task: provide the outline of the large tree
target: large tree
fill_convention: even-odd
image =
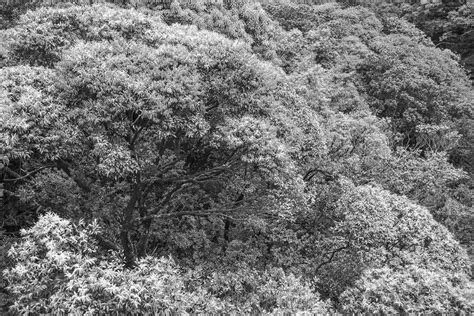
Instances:
[[[28,31],[23,41],[15,40],[8,49],[17,60],[53,67],[9,66],[2,70],[2,129],[5,154],[10,164],[20,159],[29,172],[24,179],[35,173],[35,181],[24,188],[30,199],[42,207],[71,212],[82,211],[85,216],[101,217],[115,227],[117,222],[122,246],[129,265],[133,264],[135,255],[145,255],[150,230],[156,219],[172,216],[211,214],[232,215],[232,210],[248,208],[247,201],[261,200],[284,185],[293,185],[292,164],[285,141],[290,132],[283,119],[285,96],[278,92],[285,85],[277,78],[282,77],[281,71],[253,57],[246,46],[212,33],[198,32],[192,27],[169,27],[151,18],[136,15],[137,19],[127,19],[127,13],[110,9],[100,16],[91,10],[84,12],[92,17],[79,15],[78,9],[46,10],[31,13],[8,36],[16,38],[34,23],[41,23],[35,34]],[[69,28],[89,19],[103,19],[110,14],[115,21],[108,21],[114,28],[107,33],[107,25],[84,25],[90,29],[68,32]],[[44,42],[41,57],[31,44],[37,40]],[[41,34],[48,34],[56,45],[51,46]],[[94,38],[110,40],[93,42]],[[132,243],[132,234],[138,243]]]

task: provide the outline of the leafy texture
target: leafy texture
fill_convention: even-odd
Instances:
[[[11,244],[20,228],[29,227],[4,261],[7,269],[0,284],[9,296],[13,313],[179,313],[283,314],[370,313],[467,313],[472,312],[469,251],[473,240],[472,87],[456,56],[438,47],[415,26],[397,17],[398,12],[334,4],[311,6],[281,2],[262,5],[245,1],[230,1],[223,4],[173,3],[165,10],[126,9],[108,5],[77,6],[67,5],[27,12],[0,31],[0,180],[5,209],[1,216],[5,239]]]

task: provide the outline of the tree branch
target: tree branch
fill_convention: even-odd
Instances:
[[[334,180],[337,177],[331,173],[318,168],[313,168],[308,171],[303,178],[304,181],[309,181],[318,173],[322,174],[324,177],[324,179],[326,182]]]
[[[70,168],[71,168],[70,164],[62,160],[60,160],[56,162],[58,169],[59,169],[65,172],[68,176],[72,178],[75,183],[83,190],[88,193],[92,191],[88,183],[83,179],[77,176],[72,175]]]
[[[208,180],[215,176],[216,176],[227,170],[230,166],[230,164],[226,163],[222,165],[208,170],[199,172],[186,176],[181,177],[165,178],[161,178],[149,181],[148,181],[146,189],[147,191],[150,185],[151,186],[158,184],[169,183],[176,183],[180,184],[191,183],[196,183]]]
[[[329,258],[321,263],[316,267],[315,272],[318,272],[320,268],[321,268],[325,265],[331,263],[334,258],[336,254],[344,250],[349,248],[350,245],[348,244],[346,245],[341,247],[334,250],[331,254]]]
[[[132,150],[133,150],[135,143],[137,140],[142,131],[144,130],[145,126],[141,126],[134,134],[131,140],[130,141],[129,145]]]
[[[135,220],[137,222],[141,222],[147,220],[153,219],[157,219],[171,217],[179,217],[189,215],[189,216],[193,216],[204,217],[213,215],[218,216],[224,217],[233,220],[237,221],[240,220],[236,218],[224,213],[220,212],[213,212],[208,210],[208,211],[203,212],[199,211],[185,211],[170,213],[156,214],[143,217]]]
[[[3,169],[6,173],[15,178],[20,178],[21,176],[21,175],[12,170],[6,166]]]
[[[37,173],[38,172],[47,168],[51,168],[55,166],[44,166],[25,174],[27,175],[20,176],[20,175],[9,168],[8,167],[4,167],[4,170],[10,175],[15,176],[15,178],[11,179],[5,179],[2,181],[7,182],[13,182],[21,180],[29,177]]]

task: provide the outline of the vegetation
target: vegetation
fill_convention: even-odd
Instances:
[[[461,62],[470,73],[472,81],[474,78],[474,4],[471,0],[444,0],[433,3],[423,4],[416,3],[412,4],[392,4],[387,2],[383,5],[371,6],[380,16],[385,16],[390,15],[404,18],[414,24],[433,40],[437,47],[451,50],[460,56]]]
[[[172,4],[170,10],[127,9],[105,4],[86,6],[65,5],[26,12],[0,32],[0,159],[5,196],[1,255],[4,272],[0,285],[12,313],[189,313],[422,313],[469,313],[473,311],[470,254],[473,248],[474,95],[471,83],[456,54],[439,48],[420,29],[389,12],[332,4],[317,6],[231,2],[225,5],[196,3],[187,5]]]

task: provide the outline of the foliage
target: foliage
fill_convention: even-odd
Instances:
[[[35,226],[22,232],[23,238],[21,242],[10,249],[9,254],[15,261],[16,265],[4,273],[10,284],[9,289],[17,298],[12,308],[21,313],[70,313],[91,314],[115,311],[126,312],[134,311],[151,312],[155,311],[174,312],[182,311],[188,298],[183,290],[183,281],[172,261],[148,257],[141,260],[134,271],[125,270],[123,264],[110,255],[103,257],[97,256],[97,243],[92,236],[99,233],[96,224],[86,225],[82,222],[75,224],[50,213],[40,218]]]
[[[22,232],[23,239],[9,250],[9,255],[15,262],[15,266],[4,272],[9,284],[9,291],[17,297],[12,310],[21,313],[56,313],[91,314],[115,312],[170,313],[239,311],[255,312],[255,308],[261,312],[270,313],[293,312],[324,312],[326,307],[309,288],[292,275],[287,275],[281,270],[273,270],[259,275],[256,271],[240,271],[236,274],[223,274],[218,272],[204,285],[210,288],[193,288],[190,282],[196,279],[196,271],[184,275],[171,259],[147,257],[140,259],[134,269],[128,271],[113,253],[101,254],[94,236],[100,233],[96,224],[85,225],[83,221],[75,224],[50,213],[40,218],[35,226]],[[237,295],[241,300],[249,290],[253,300],[238,306],[231,304]],[[187,291],[188,287],[195,291]]]
[[[310,60],[305,60],[305,64],[314,61],[338,72],[351,74],[359,93],[366,95],[366,101],[378,117],[390,118],[394,130],[402,134],[404,145],[413,146],[427,146],[419,141],[420,131],[425,125],[429,128],[449,127],[452,131],[458,128],[455,124],[462,118],[472,119],[472,93],[469,81],[463,70],[458,66],[456,58],[450,52],[438,50],[412,26],[398,19],[390,18],[379,20],[375,14],[366,9],[356,8],[344,9],[328,6],[318,14],[321,21],[306,34],[310,44]]]
[[[16,240],[17,239],[8,235],[3,231],[0,231],[0,271],[2,271],[12,266],[13,266],[13,261],[7,255],[9,250]],[[2,272],[0,275],[0,313],[6,314],[8,311],[8,306],[12,304],[14,299],[7,289],[8,283]]]
[[[250,1],[238,1],[234,2],[228,2],[226,6],[216,5],[198,5],[194,3],[186,4],[172,3],[170,10],[164,10],[162,14],[164,21],[169,25],[176,23],[187,25],[195,25],[200,29],[204,29],[216,32],[224,35],[229,38],[244,41],[252,47],[253,52],[266,60],[269,60],[282,67],[287,71],[293,68],[305,44],[301,32],[295,31],[289,32],[285,32],[281,26],[275,21],[271,17],[263,7],[258,3]]]
[[[167,207],[187,212],[182,206],[195,204],[195,211],[215,208],[240,194],[239,189],[222,183],[234,181],[241,187],[254,180],[250,178],[242,179],[241,174],[248,164],[253,166],[257,183],[266,174],[262,168],[274,169],[273,177],[283,176],[291,165],[287,163],[285,148],[275,136],[278,117],[272,119],[271,92],[277,90],[279,71],[251,56],[244,45],[232,42],[213,33],[198,32],[193,28],[159,24],[153,32],[146,32],[142,43],[117,39],[111,42],[80,42],[63,54],[54,71],[43,68],[9,67],[2,72],[3,91],[6,102],[3,131],[12,141],[4,140],[10,159],[27,158],[29,162],[57,169],[48,175],[47,181],[63,181],[65,174],[74,181],[81,193],[74,194],[82,200],[81,194],[88,194],[87,210],[97,210],[111,222],[121,207],[127,215],[126,225],[151,223],[154,216],[166,216]],[[209,181],[216,181],[229,190],[212,193],[201,187]],[[128,206],[120,207],[120,202],[113,198],[118,190],[133,196]],[[26,79],[35,85],[43,79],[55,82],[29,88]],[[140,210],[140,217],[149,217],[137,221],[133,213],[137,206]],[[43,207],[60,208],[46,199]],[[37,188],[55,188],[50,185],[36,184]],[[48,136],[43,135],[42,125],[47,125]],[[177,193],[182,197],[179,205],[174,204],[177,199]],[[17,102],[17,94],[26,101]],[[150,202],[155,199],[162,200],[158,204]],[[231,175],[230,170],[241,171]],[[106,184],[107,189],[100,188],[101,184]],[[155,189],[152,197],[147,193]],[[39,193],[45,197],[52,193]],[[67,199],[73,205],[75,199]]]
[[[472,71],[474,69],[473,48],[472,44],[473,40],[472,32],[474,25],[474,7],[471,1],[441,1],[436,3],[420,4],[419,3],[398,5],[389,3],[382,5],[372,7],[377,14],[381,17],[401,17],[414,24],[430,38],[439,47],[449,49],[460,56],[461,62],[471,74],[471,79],[474,79]]]
[[[316,196],[316,189],[311,212],[304,219],[306,229],[318,230],[313,238],[319,237],[322,241],[307,244],[311,250],[302,248],[305,252],[323,254],[314,258],[310,265],[306,266],[307,272],[317,275],[320,280],[319,286],[321,291],[331,296],[337,296],[354,282],[366,269],[388,267],[400,269],[408,265],[412,265],[445,271],[449,273],[460,273],[465,275],[469,274],[469,263],[465,252],[443,226],[436,222],[428,211],[401,197],[372,186],[361,186],[357,187],[343,181],[340,187],[333,187],[327,195]]]
[[[120,38],[140,40],[144,39],[145,33],[159,24],[160,18],[155,15],[142,14],[131,10],[117,10],[111,5],[102,6],[102,14],[92,7],[67,6],[63,8],[53,9],[44,7],[34,11],[29,11],[22,15],[14,28],[10,28],[2,32],[2,40],[8,48],[7,55],[10,64],[29,64],[33,66],[44,66],[51,67],[60,60],[62,51],[72,46],[80,40],[89,41],[114,40]]]
[[[457,287],[457,284],[468,282],[465,278],[453,274],[448,276],[438,271],[432,271],[411,266],[401,271],[395,271],[389,268],[367,270],[354,288],[349,290],[342,295],[343,310],[347,312],[382,313],[434,313],[438,314],[453,313],[463,310],[467,313],[472,312],[472,304]]]
[[[376,13],[360,8],[351,7],[344,9],[336,5],[328,5],[313,8],[297,7],[306,13],[298,22],[308,23],[304,31],[307,44],[300,68],[296,67],[299,76],[310,82],[308,98],[320,107],[324,104],[345,114],[336,113],[346,126],[335,129],[341,134],[350,130],[349,121],[353,117],[359,122],[366,120],[371,128],[378,127],[366,141],[379,139],[379,147],[368,150],[370,156],[363,159],[350,150],[360,137],[354,138],[352,142],[344,143],[337,139],[327,143],[335,147],[332,152],[337,154],[338,162],[347,161],[347,169],[340,168],[345,164],[337,163],[337,170],[358,183],[376,182],[398,194],[406,194],[420,203],[429,207],[437,219],[449,226],[463,240],[469,239],[472,216],[472,204],[456,197],[457,187],[471,188],[472,166],[472,113],[472,89],[467,77],[452,53],[436,48],[422,32],[406,21],[395,17],[382,8]],[[286,16],[288,5],[274,5],[270,10],[279,21],[289,21]],[[336,154],[321,161],[318,168],[334,174],[333,164]],[[409,175],[411,179],[405,183],[405,191],[401,191],[392,186],[386,186],[387,180],[398,181]],[[417,165],[409,171],[405,169],[404,174],[389,172],[395,164],[399,169],[407,163]],[[406,163],[401,163],[397,149],[400,145],[408,151]],[[450,164],[454,162],[470,174],[462,176]],[[369,119],[367,107],[378,117],[386,120]],[[422,187],[425,193],[408,191],[415,186]],[[436,164],[447,175],[433,170]],[[429,170],[434,171],[430,179],[420,174],[428,176]],[[448,152],[445,163],[440,160]],[[371,153],[381,153],[379,157],[373,157]],[[449,182],[441,179],[454,176]],[[317,95],[325,95],[326,100]],[[384,138],[385,146],[380,143]],[[332,120],[326,116],[325,121]],[[444,206],[452,202],[448,208]]]
[[[205,288],[216,297],[226,301],[227,312],[246,313],[257,313],[277,315],[284,313],[293,313],[296,311],[300,313],[326,313],[331,310],[329,302],[322,302],[310,285],[292,274],[287,274],[280,268],[272,268],[262,271],[249,267],[244,264],[239,264],[238,269],[227,271],[212,271],[203,281],[202,271],[196,270],[192,272],[194,276],[193,281],[200,280]],[[201,277],[196,279],[196,275]]]
[[[371,49],[378,54],[368,59],[364,65],[367,84],[367,91],[370,95],[371,105],[380,116],[392,118],[394,126],[400,131],[404,131],[406,142],[410,145],[415,144],[425,147],[442,146],[442,144],[423,144],[421,140],[423,128],[443,128],[439,125],[445,125],[455,123],[457,119],[471,116],[470,109],[470,85],[467,78],[446,51],[442,52],[433,48],[414,44],[411,39],[398,35],[389,35],[382,38],[375,38],[371,43]],[[416,137],[416,141],[409,138]]]
[[[453,53],[439,49],[422,32],[396,14],[334,4],[313,7],[282,2],[264,5],[232,0],[223,4],[172,4],[168,11],[121,9],[111,5],[65,6],[26,12],[15,25],[0,32],[0,141],[1,181],[5,182],[8,221],[23,227],[40,218],[15,248],[6,276],[16,311],[49,312],[127,312],[138,309],[144,313],[259,313],[263,314],[349,312],[469,312],[469,263],[465,248],[473,244],[472,119],[472,87]]]

